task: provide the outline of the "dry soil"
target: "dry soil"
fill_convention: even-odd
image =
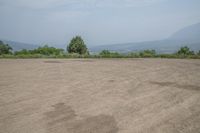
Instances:
[[[63,59],[0,59],[0,133],[200,133],[200,60],[156,59]]]

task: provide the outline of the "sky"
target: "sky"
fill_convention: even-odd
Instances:
[[[68,44],[72,37],[80,34],[89,46],[120,43],[136,42],[156,40],[165,39],[177,31],[187,26],[200,22],[200,0],[0,0],[0,38],[2,39],[35,44],[48,44],[57,46],[61,45]]]

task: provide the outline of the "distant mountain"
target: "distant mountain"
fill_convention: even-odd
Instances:
[[[198,23],[193,25],[192,25],[182,29],[173,34],[169,39],[173,40],[182,41],[190,43],[199,43],[200,41],[200,23]]]
[[[99,52],[105,49],[107,50],[125,53],[125,52],[138,51],[144,50],[147,49],[154,49],[159,53],[172,53],[178,50],[181,46],[185,46],[186,45],[192,49],[192,50],[197,51],[195,50],[200,50],[200,23],[199,23],[187,27],[178,31],[168,38],[163,40],[150,41],[142,42],[125,43],[121,44],[105,45],[100,46],[90,47],[90,51],[93,52]]]
[[[13,51],[18,51],[24,49],[25,49],[29,50],[34,49],[38,47],[38,45],[24,43],[12,41],[4,40],[2,40],[3,42],[10,45],[13,49]]]

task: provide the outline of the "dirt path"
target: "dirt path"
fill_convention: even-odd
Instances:
[[[0,133],[196,133],[200,132],[200,60],[154,59],[75,59],[62,60],[46,59],[20,59],[16,60],[6,59],[0,60]]]

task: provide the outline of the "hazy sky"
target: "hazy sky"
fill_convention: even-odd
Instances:
[[[81,35],[85,39],[86,43],[90,45],[111,44],[116,43],[131,42],[153,40],[157,40],[166,38],[176,31],[186,26],[200,22],[200,0],[0,0],[0,38],[4,39],[17,41],[36,44],[40,44],[47,43],[57,45],[67,44],[74,35]]]

